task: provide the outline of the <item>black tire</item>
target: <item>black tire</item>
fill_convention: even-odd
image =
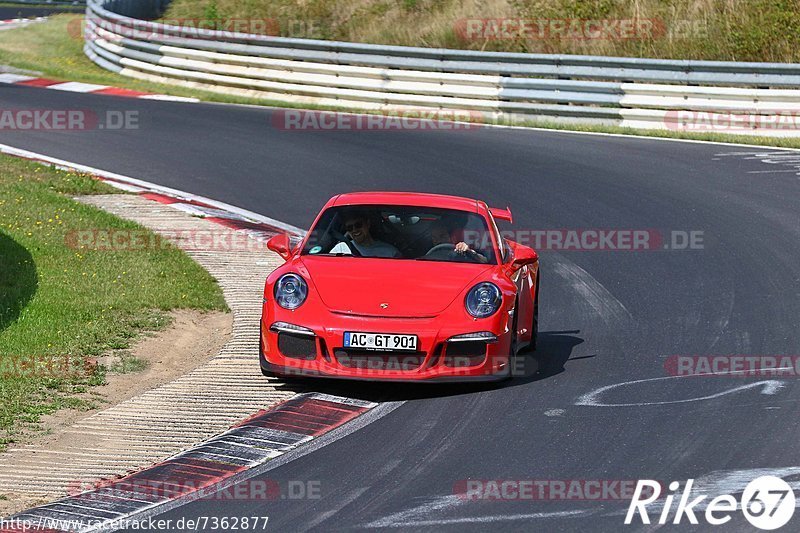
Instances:
[[[518,300],[516,300],[514,308],[514,317],[512,323],[512,336],[510,346],[510,352],[508,360],[509,372],[505,380],[509,380],[513,379],[515,370],[518,364],[518,354],[517,345],[518,341],[517,336],[517,324],[518,316],[517,312],[518,306],[517,307]]]
[[[280,378],[280,376],[274,373],[264,369],[264,367],[260,365],[263,354],[263,345],[262,326],[260,326],[259,331],[259,352],[258,357],[259,361],[259,365],[262,373],[265,377]]]
[[[539,323],[538,319],[539,301],[539,275],[537,272],[537,280],[536,285],[533,317],[532,324],[531,333],[530,350],[535,351],[537,346],[538,334]]]

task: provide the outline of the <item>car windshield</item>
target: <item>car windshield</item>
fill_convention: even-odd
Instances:
[[[483,216],[465,211],[424,207],[404,206],[370,206],[342,206],[329,208],[323,213],[310,233],[303,250],[302,255],[362,257],[468,263],[497,264],[496,256],[486,221]]]

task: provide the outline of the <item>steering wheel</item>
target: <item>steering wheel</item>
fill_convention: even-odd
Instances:
[[[436,259],[458,260],[460,263],[464,260],[475,263],[480,262],[474,254],[467,253],[459,254],[454,249],[454,245],[449,243],[443,243],[433,247],[426,253],[424,257],[430,257]]]
[[[428,257],[436,259],[449,259],[453,258],[457,255],[454,250],[454,245],[449,243],[444,243],[436,245],[432,248],[426,253],[424,257]]]

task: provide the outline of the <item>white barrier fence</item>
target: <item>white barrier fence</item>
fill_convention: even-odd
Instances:
[[[608,124],[640,128],[800,137],[800,89],[800,64],[654,60],[650,59],[463,51],[284,38],[169,26],[125,15],[154,16],[169,0],[88,0],[85,54],[101,67],[136,78],[261,99],[340,108],[394,111],[414,109],[479,114],[487,121],[539,120]]]

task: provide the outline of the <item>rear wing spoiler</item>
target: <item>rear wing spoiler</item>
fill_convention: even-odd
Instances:
[[[513,223],[513,219],[511,211],[509,207],[504,209],[498,208],[488,208],[494,218],[497,219],[509,222],[509,223]]]

